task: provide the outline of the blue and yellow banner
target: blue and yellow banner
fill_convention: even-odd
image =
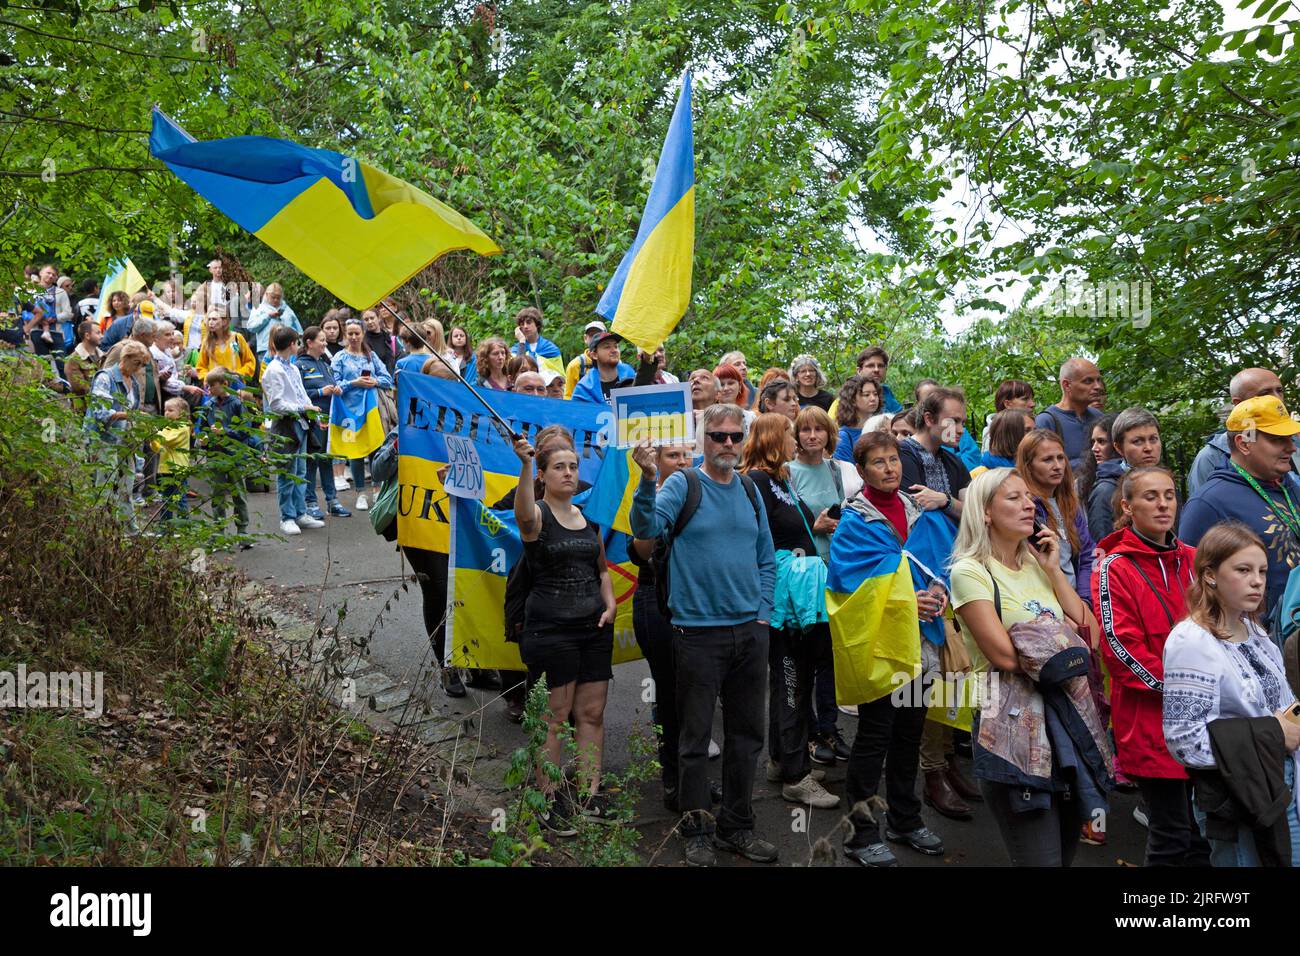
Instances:
[[[398,543],[448,554],[450,503],[436,472],[448,461],[443,434],[467,436],[474,442],[483,466],[487,505],[492,506],[516,486],[521,467],[508,436],[503,435],[484,403],[462,383],[419,374],[398,375],[399,456]],[[505,392],[488,392],[492,405],[511,427],[532,441],[543,427],[560,424],[573,436],[579,460],[579,479],[596,484],[605,459],[605,448],[613,426],[613,415],[607,406]],[[606,528],[616,526],[593,516],[592,520]]]
[[[461,248],[492,256],[502,251],[496,243],[459,213],[413,185],[392,176],[355,157],[263,136],[245,136],[198,142],[157,108],[153,109],[150,153],[223,213],[349,305],[361,310],[372,306],[441,255]]]
[[[690,301],[694,244],[694,189],[693,134],[691,112],[691,73],[685,74],[634,243],[625,255],[600,300],[596,312],[611,322],[611,329],[651,354],[664,342],[685,313]]]
[[[504,640],[504,602],[507,577],[523,552],[513,510],[492,510],[474,499],[453,498],[448,501],[452,532],[448,587],[449,603],[446,666],[524,670],[517,645]],[[633,633],[632,600],[637,584],[638,570],[627,555],[630,536],[607,530],[603,535],[617,609],[614,631],[613,663],[617,664],[642,657]],[[581,507],[583,495],[574,499]]]

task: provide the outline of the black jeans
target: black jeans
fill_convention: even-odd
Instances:
[[[757,760],[764,746],[764,678],[768,649],[768,627],[755,621],[732,626],[700,628],[674,628],[674,648],[679,729],[679,805],[686,817],[682,826],[683,837],[713,832],[714,824],[695,812],[711,810],[708,770],[708,749],[717,701],[722,700],[724,737],[722,756],[723,801],[716,828],[723,833],[753,829],[752,792]]]
[[[652,706],[652,720],[660,729],[657,734],[658,754],[661,770],[661,779],[666,792],[677,790],[679,784],[677,699],[672,627],[660,612],[654,590],[638,588],[633,597],[633,623],[635,639],[649,667],[654,687],[654,700]]]
[[[829,641],[829,625],[820,623],[812,631],[802,634],[781,629],[770,628],[768,660],[769,667],[768,750],[770,759],[779,766],[782,783],[796,783],[804,778],[811,770],[811,759],[808,747],[809,734],[812,724],[812,702],[818,641],[823,637]]]
[[[1132,777],[1133,782],[1137,784],[1147,808],[1148,822],[1144,866],[1210,866],[1210,846],[1201,833],[1192,812],[1192,785],[1189,780],[1145,777]]]
[[[980,779],[978,785],[987,805],[994,817],[1013,867],[1069,867],[1079,844],[1081,821],[1073,801],[1058,793],[1052,794],[1050,809],[1018,811],[1012,808],[1023,799],[1024,788]]]
[[[926,717],[923,676],[919,678],[895,693],[858,706],[858,727],[847,768],[846,786],[854,832],[846,844],[857,849],[881,841],[879,819],[869,819],[857,807],[877,794],[883,765],[886,785],[887,823],[895,832],[909,832],[923,826],[916,786],[920,744]]]
[[[422,608],[425,631],[431,642],[440,668],[444,664],[446,639],[445,616],[447,612],[448,554],[411,547],[404,547],[403,553],[417,575],[422,597]]]
[[[833,663],[833,655],[829,625],[822,625],[823,630],[818,637],[818,645],[815,650],[815,669],[813,703],[815,710],[812,732],[819,735],[834,732],[837,728],[837,720],[838,714]]]

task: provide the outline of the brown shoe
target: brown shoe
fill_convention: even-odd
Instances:
[[[949,755],[944,773],[949,784],[956,793],[966,801],[983,802],[983,797],[979,790],[977,785],[962,773],[953,757]]]
[[[969,820],[972,816],[971,809],[950,785],[944,770],[926,771],[923,792],[924,802],[946,817],[958,820]]]

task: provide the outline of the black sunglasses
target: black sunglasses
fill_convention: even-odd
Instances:
[[[707,437],[715,443],[722,444],[728,441],[734,444],[739,444],[743,441],[744,433],[739,431],[732,432],[712,431],[705,432]]]

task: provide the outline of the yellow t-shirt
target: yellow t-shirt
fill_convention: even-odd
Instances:
[[[1013,570],[992,557],[985,566],[970,558],[962,558],[952,565],[950,576],[952,604],[955,610],[967,603],[982,600],[994,603],[993,577],[997,581],[1002,613],[1001,618],[1004,626],[1033,621],[1039,613],[1028,606],[1035,604],[1051,611],[1060,619],[1064,620],[1064,612],[1056,597],[1050,580],[1039,564],[1031,558],[1023,559],[1020,570]]]

